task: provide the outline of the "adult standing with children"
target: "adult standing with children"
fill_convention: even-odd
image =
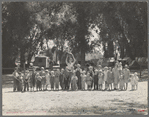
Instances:
[[[114,90],[117,90],[118,88],[119,77],[118,64],[119,63],[116,63],[114,68],[112,70],[114,78]]]
[[[18,78],[19,80],[18,68],[15,68],[13,74],[13,91],[16,91],[16,88],[18,91],[19,87],[19,83]]]

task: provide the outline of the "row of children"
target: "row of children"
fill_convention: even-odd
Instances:
[[[70,77],[66,78],[66,72],[64,72],[68,70],[61,69],[61,72],[59,69],[56,71],[52,71],[46,70],[42,67],[40,72],[36,72],[34,68],[30,73],[28,70],[27,70],[25,74],[21,73],[18,73],[16,68],[13,74],[14,76],[14,86],[14,91],[15,91],[17,87],[17,90],[26,91],[26,88],[28,92],[30,86],[31,91],[35,89],[34,88],[36,85],[36,90],[47,90],[49,85],[51,88],[51,90],[59,90],[59,84],[61,87],[61,89],[65,89],[66,84],[70,85],[69,90],[71,87],[71,90],[85,90],[86,88],[85,86],[87,85],[87,89],[90,90],[92,90],[94,85],[94,90],[113,90],[111,89],[118,90],[127,90],[129,80],[131,81],[132,89],[135,89],[135,85],[137,90],[138,78],[137,73],[133,74],[130,75],[130,70],[129,70],[127,65],[123,68],[121,64],[122,63],[116,63],[114,68],[113,69],[110,67],[105,67],[103,68],[99,65],[97,69],[93,69],[92,65],[91,67],[90,65],[88,70],[82,70],[79,64],[78,64],[76,69],[71,71],[69,76]],[[113,86],[114,84],[114,88]]]
[[[85,90],[85,85],[87,85],[87,90],[92,90],[94,83],[94,90],[127,90],[128,86],[128,82],[131,81],[132,90],[137,89],[138,87],[138,81],[139,79],[136,71],[134,74],[130,74],[130,70],[128,69],[128,65],[125,65],[124,69],[121,65],[121,63],[116,63],[115,67],[113,69],[110,67],[106,67],[102,68],[100,65],[97,69],[94,70],[92,66],[89,67],[89,71],[83,70],[80,76],[81,76],[81,86],[82,90]],[[74,70],[72,78],[72,85],[75,86],[73,89],[77,90],[76,80],[80,77],[76,75],[76,71]],[[114,84],[114,89],[113,87]]]

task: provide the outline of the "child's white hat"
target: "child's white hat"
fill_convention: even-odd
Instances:
[[[95,71],[98,71],[96,68]]]
[[[137,71],[136,73],[135,71],[134,75],[138,75]]]
[[[99,70],[99,72],[102,72],[102,70]]]
[[[41,67],[41,70],[44,70],[44,67]]]
[[[104,66],[104,69],[108,69],[107,65],[105,68]]]
[[[83,73],[86,73],[85,69],[84,71],[83,69]]]
[[[128,68],[128,66],[129,65],[125,64],[125,68]]]
[[[45,70],[45,72],[48,72],[48,70]]]
[[[90,66],[89,65],[89,69],[94,67]]]

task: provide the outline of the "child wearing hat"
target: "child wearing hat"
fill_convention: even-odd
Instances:
[[[75,72],[74,70],[71,78],[71,90],[75,91],[76,89],[77,91],[77,81],[78,79]]]
[[[131,90],[134,90],[135,88],[135,78],[134,74],[129,75],[132,76],[130,78],[131,86]]]
[[[98,71],[99,70],[95,69],[94,78],[94,90],[98,90]]]
[[[38,72],[35,77],[36,79],[36,91],[41,90],[41,82],[42,78]]]
[[[87,86],[87,90],[91,90],[92,89],[91,84],[93,79],[92,78],[90,75],[90,72],[87,72],[86,80]]]
[[[104,74],[103,74],[102,70],[99,70],[98,79],[98,89],[101,90],[102,90],[102,86],[104,78]]]
[[[54,77],[55,79],[54,71],[51,71],[50,84],[51,82],[51,90],[54,90]]]
[[[124,90],[124,76],[122,72],[122,70],[119,70],[120,75],[119,78],[119,90]]]
[[[85,90],[85,86],[86,78],[86,74],[85,76],[86,71],[84,69],[81,75],[82,82],[81,80],[82,84],[82,90]]]
[[[136,75],[138,75],[136,71],[134,74],[135,80],[135,86],[133,87],[136,87],[136,91],[138,89],[138,85],[139,77]]]
[[[125,68],[123,69],[124,79],[124,86],[125,90],[127,90],[129,77],[130,77],[130,70],[128,69],[128,65],[125,65]]]
[[[55,80],[54,78],[55,84],[55,89],[58,90],[59,90],[59,82],[60,70],[58,68],[57,71],[55,73]]]
[[[15,68],[13,74],[13,91],[15,91],[19,89],[19,80],[18,82],[19,77],[18,68]]]
[[[105,85],[105,89],[106,91],[108,86],[107,81],[107,77],[108,73],[107,75],[108,71],[108,67],[105,67],[104,70],[104,81]]]

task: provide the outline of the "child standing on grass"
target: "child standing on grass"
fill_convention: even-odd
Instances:
[[[94,90],[98,90],[98,71],[99,70],[95,69],[94,80]]]
[[[135,88],[135,77],[133,73],[130,78],[131,84],[131,89],[134,90]]]
[[[46,75],[45,74],[46,82],[46,91],[47,89],[47,88],[50,84],[50,75],[48,70],[45,71]]]
[[[88,72],[86,77],[87,89],[87,90],[91,90],[92,88],[91,89],[92,77],[90,76],[90,72]]]
[[[41,90],[41,82],[42,78],[38,72],[36,75],[36,91]]]
[[[19,87],[19,80],[18,82],[19,77],[18,68],[15,68],[14,72],[13,73],[13,91],[17,91],[16,90],[18,91]]]
[[[26,88],[28,92],[29,90],[29,85],[30,75],[28,70],[27,70],[25,75],[24,84],[24,93],[26,90]]]
[[[104,77],[104,73],[103,75],[102,70],[99,70],[98,79],[98,89],[101,90],[102,90],[102,86]]]
[[[108,87],[107,78],[108,73],[107,75],[108,72],[108,68],[107,65],[104,69],[104,81],[105,85],[105,89],[106,91]]]
[[[107,78],[108,90],[112,90],[112,85],[114,81],[114,79],[113,74],[111,70],[112,70],[110,66],[108,69]]]
[[[45,76],[45,71],[44,67],[41,67],[41,71],[39,72],[41,77],[42,77],[41,84],[41,90],[43,90],[44,92],[45,88],[46,81]]]
[[[76,75],[75,71],[73,69],[73,73],[71,79],[71,90],[75,91],[76,89],[77,91],[77,83],[78,77]]]
[[[85,90],[85,87],[86,75],[85,76],[86,71],[84,69],[83,72],[81,75],[82,82],[81,80],[82,86],[82,90]]]
[[[59,82],[60,70],[58,68],[57,71],[55,73],[55,80],[54,78],[55,85],[55,89],[58,90],[59,90]]]
[[[124,79],[124,86],[125,90],[127,90],[129,77],[130,77],[130,70],[128,69],[128,65],[125,65],[125,68],[123,69]]]
[[[62,67],[60,74],[59,78],[60,76],[60,84],[62,91],[64,88],[64,76],[63,72],[64,74],[64,69]]]
[[[124,76],[121,69],[119,71],[120,74],[119,79],[119,90],[122,90],[120,91],[124,90]]]
[[[138,75],[136,71],[134,74],[135,80],[135,86],[133,86],[137,88],[135,88],[137,91],[138,87],[138,83],[139,79],[137,75]]]
[[[51,90],[54,90],[54,77],[55,79],[54,71],[51,71],[50,84],[51,82]]]
[[[21,92],[23,92],[24,84],[24,82],[23,77],[24,77],[23,73],[21,73],[20,78],[20,88]]]

